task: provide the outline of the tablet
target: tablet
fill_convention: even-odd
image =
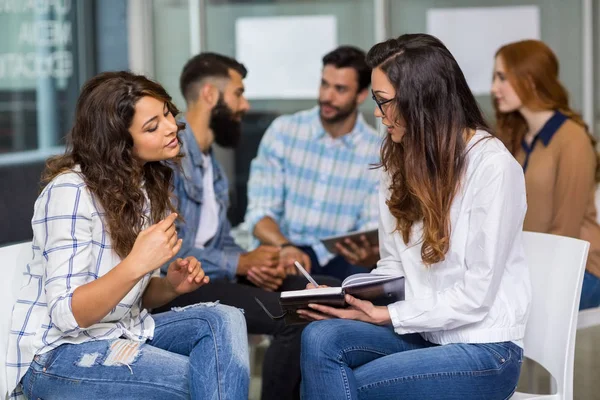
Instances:
[[[334,253],[338,253],[338,252],[335,246],[337,242],[342,241],[348,238],[359,243],[361,235],[365,235],[370,244],[374,245],[378,245],[378,232],[377,228],[372,230],[367,230],[350,232],[342,234],[321,238],[320,240],[325,246],[329,252]]]

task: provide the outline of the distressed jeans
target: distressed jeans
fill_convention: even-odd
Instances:
[[[141,343],[126,339],[100,340],[77,344],[64,344],[44,354],[37,355],[22,380],[23,392],[28,399],[60,400],[81,399],[142,399],[146,400],[171,399],[248,399],[249,367],[246,328],[243,314],[236,308],[211,303],[191,306],[178,311],[172,311],[154,315],[155,327],[154,339]]]
[[[318,399],[336,400],[357,399],[391,399],[414,400],[432,399],[451,400],[467,399],[474,400],[502,400],[510,398],[516,387],[522,362],[522,348],[511,342],[470,344],[464,343],[437,345],[426,341],[418,334],[398,335],[389,327],[355,321],[331,320],[313,322],[303,331],[301,360],[302,376],[301,398],[309,400]]]

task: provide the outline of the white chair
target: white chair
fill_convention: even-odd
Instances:
[[[26,242],[0,248],[0,262],[2,277],[0,280],[0,399],[6,399],[8,396],[8,389],[6,379],[6,369],[5,365],[8,348],[8,339],[10,330],[12,309],[22,283],[22,273],[32,258],[32,249],[31,242]]]
[[[524,232],[524,245],[530,272],[532,287],[532,303],[524,340],[525,356],[543,366],[556,381],[556,393],[549,395],[530,394],[517,392],[510,399],[518,399],[573,400],[573,375],[575,342],[580,295],[589,246],[588,242],[576,239],[540,233]]]

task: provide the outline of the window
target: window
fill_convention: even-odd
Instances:
[[[0,43],[0,154],[33,150],[46,150],[64,144],[63,138],[69,124],[78,92],[80,77],[77,49],[78,11],[78,3],[69,0],[23,1],[7,1],[0,1],[0,35],[4,38]]]

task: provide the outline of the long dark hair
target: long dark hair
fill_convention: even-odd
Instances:
[[[390,211],[397,221],[396,229],[401,232],[404,242],[408,244],[413,223],[423,220],[423,232],[421,253],[424,264],[428,265],[443,261],[450,245],[450,207],[464,175],[466,160],[466,144],[463,136],[467,129],[490,130],[458,64],[452,55],[440,40],[428,34],[406,34],[375,45],[368,51],[367,62],[371,68],[380,68],[395,88],[396,96],[389,109],[396,110],[401,123],[405,126],[405,134],[400,143],[394,143],[389,135],[383,143],[381,153],[381,165],[391,178],[390,187],[391,196],[387,202]]]
[[[144,207],[148,206],[145,202],[142,186],[142,181],[150,202],[152,221],[156,222],[175,210],[171,201],[172,168],[163,162],[148,162],[142,165],[133,155],[133,140],[129,131],[135,112],[135,105],[142,97],[150,96],[166,103],[170,112],[176,116],[178,112],[164,88],[159,84],[143,76],[124,71],[102,73],[90,79],[83,87],[77,103],[73,127],[67,137],[67,148],[65,154],[51,158],[47,161],[45,170],[42,176],[42,185],[46,185],[59,174],[71,170],[78,164],[81,169],[81,174],[90,191],[103,207],[113,249],[123,259],[130,251],[145,222]],[[179,131],[184,127],[179,124]]]

